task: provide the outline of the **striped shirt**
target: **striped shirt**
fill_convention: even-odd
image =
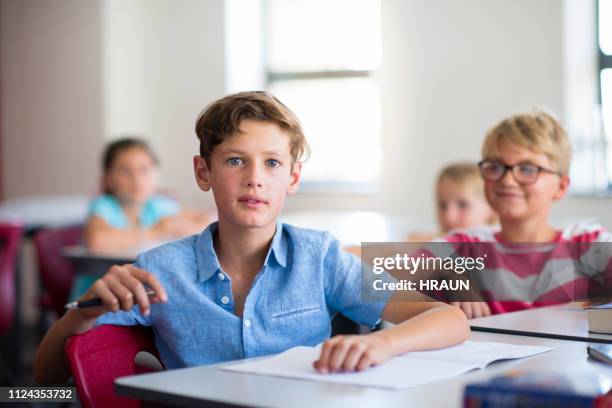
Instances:
[[[521,244],[505,242],[501,237],[499,227],[483,227],[453,231],[442,240],[452,244],[463,244],[482,243],[477,245],[461,245],[470,252],[471,257],[484,256],[486,269],[477,278],[480,291],[494,313],[501,313],[578,300],[586,300],[595,293],[610,295],[612,284],[612,235],[601,226],[581,223],[574,223],[559,231],[552,242],[543,244]]]

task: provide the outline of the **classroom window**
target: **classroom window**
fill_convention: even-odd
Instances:
[[[584,86],[575,86],[568,99],[573,102],[573,111],[567,113],[570,120],[567,124],[573,147],[571,174],[571,188],[574,193],[590,195],[612,195],[612,0],[592,0],[593,17],[587,20],[581,20],[580,10],[576,9],[568,11],[572,16],[577,14],[573,29],[568,30],[572,37],[567,39],[569,54],[574,56],[572,63],[580,61],[589,68],[580,72],[570,66],[573,82]],[[593,48],[592,61],[586,58],[580,60],[585,54],[577,51],[579,46]],[[589,92],[590,84],[585,81],[592,81],[597,100],[594,106],[590,106],[592,100]],[[594,36],[585,35],[588,29],[596,32]]]
[[[612,88],[612,0],[598,0],[598,25],[599,61],[599,71],[600,91],[603,126],[607,139],[607,169],[608,191],[612,190]]]
[[[303,172],[302,191],[330,192],[369,192],[375,189],[380,176],[382,159],[381,132],[381,105],[380,86],[377,73],[381,63],[381,28],[379,0],[267,0],[263,2],[264,58],[267,89],[294,110],[302,122],[312,153]]]

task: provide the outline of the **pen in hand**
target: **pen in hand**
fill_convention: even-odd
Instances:
[[[77,301],[71,302],[65,305],[65,309],[78,309],[90,307],[101,306],[103,303],[102,299],[98,298],[88,300],[84,301]],[[147,296],[150,298],[156,295],[155,291],[148,289],[146,292]]]

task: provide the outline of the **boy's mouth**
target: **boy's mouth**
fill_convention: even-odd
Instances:
[[[239,197],[238,201],[242,204],[250,208],[257,208],[267,204],[267,201],[262,198],[259,197],[254,195],[245,195],[240,197]]]
[[[503,198],[523,198],[524,194],[521,193],[516,191],[503,190],[501,191],[496,191],[496,195]]]

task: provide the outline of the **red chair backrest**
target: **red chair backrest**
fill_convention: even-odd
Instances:
[[[49,307],[56,311],[59,317],[64,314],[64,306],[67,302],[74,279],[74,272],[72,263],[62,255],[62,250],[65,246],[76,245],[80,242],[83,232],[83,226],[72,226],[60,228],[45,229],[38,232],[34,235],[33,239],[43,290],[49,301]]]
[[[22,238],[23,234],[23,226],[19,224],[4,223],[0,223],[0,335],[5,334],[11,327],[14,319],[16,298],[15,287],[15,269]]]
[[[131,408],[140,406],[140,401],[115,395],[113,381],[118,377],[137,374],[134,359],[139,352],[145,351],[150,353],[159,359],[159,355],[154,344],[153,334],[151,328],[140,326],[123,326],[103,325],[92,329],[84,333],[72,336],[66,343],[65,348],[82,406],[86,408]]]

